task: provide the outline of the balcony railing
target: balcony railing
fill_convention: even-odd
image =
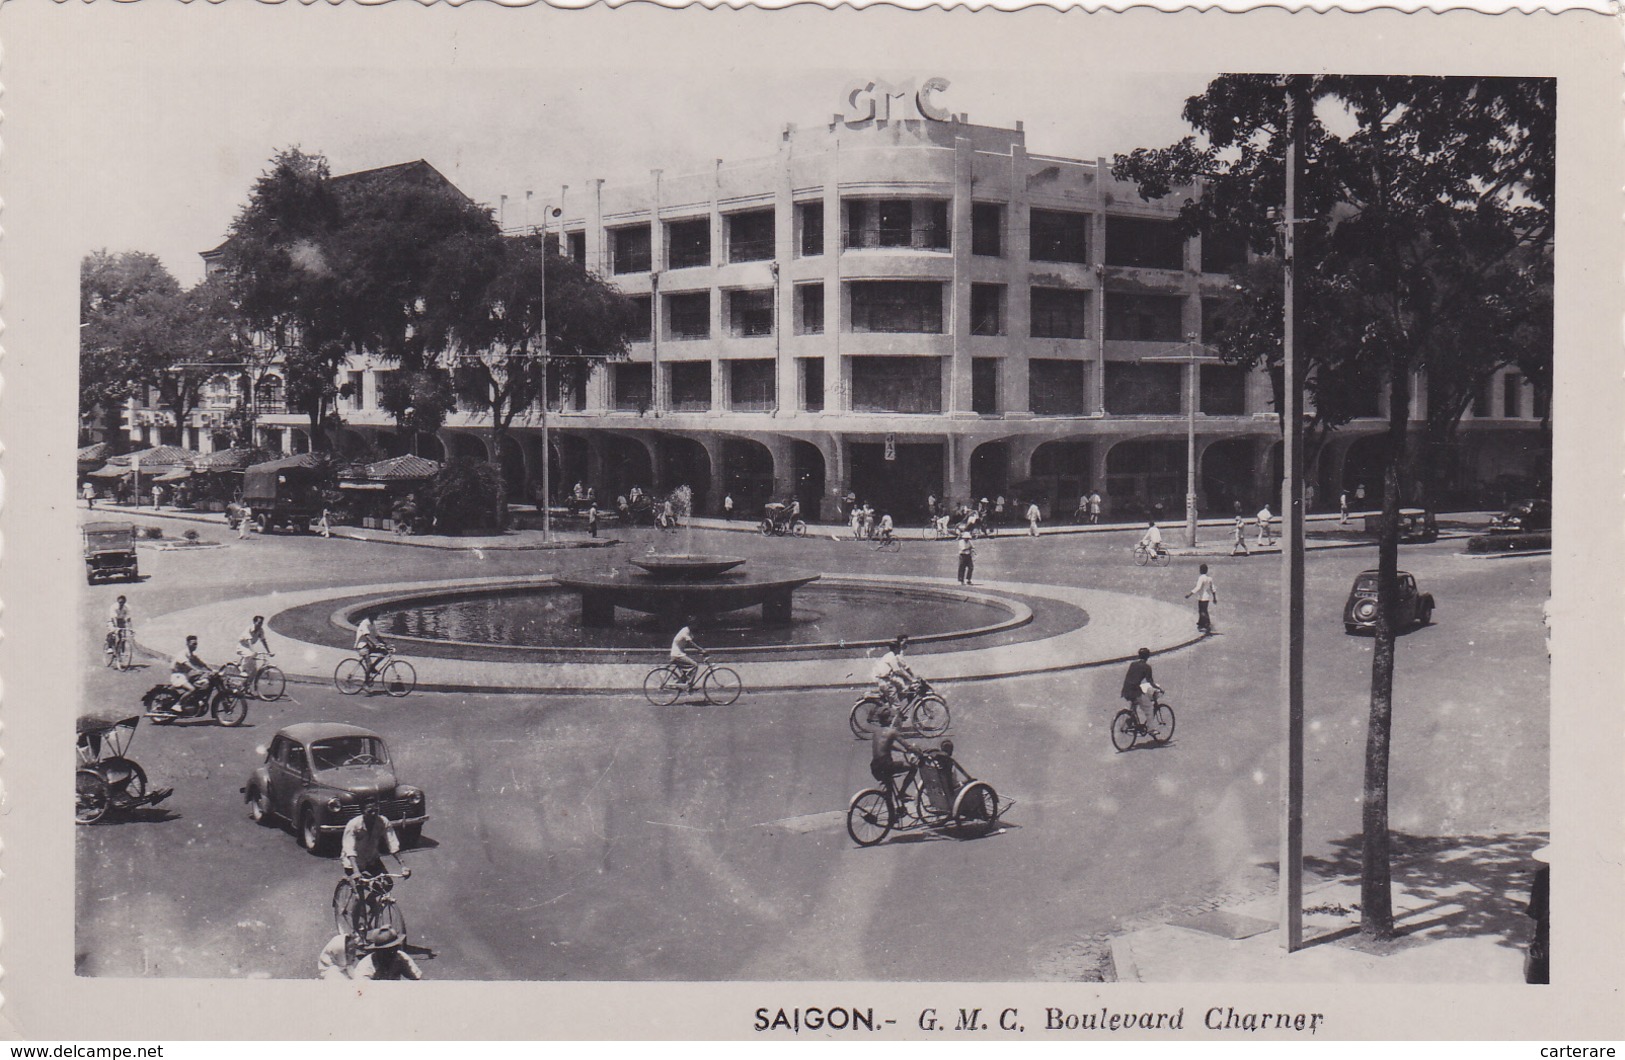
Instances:
[[[757,239],[730,239],[728,249],[728,259],[730,263],[770,260],[774,257],[775,239],[771,236]]]
[[[854,232],[849,229],[843,233],[843,249],[905,249],[946,251],[950,249],[949,231],[941,226],[932,225],[907,231],[888,229]]]

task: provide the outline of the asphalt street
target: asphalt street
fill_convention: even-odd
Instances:
[[[958,758],[1013,803],[996,834],[972,841],[910,833],[861,850],[845,835],[844,807],[868,783],[868,747],[849,735],[845,692],[749,692],[731,707],[652,707],[639,696],[414,694],[403,699],[340,696],[330,685],[294,684],[282,702],[252,704],[246,727],[142,725],[131,752],[156,783],[176,788],[161,810],[77,830],[77,971],[89,975],[309,977],[332,928],[329,904],[338,862],[304,853],[287,830],[252,824],[238,792],[273,733],[292,721],[347,720],[378,730],[390,741],[400,779],[426,788],[431,819],[398,893],[413,942],[434,952],[423,966],[433,979],[1017,981],[1087,976],[1085,941],[1212,897],[1274,886],[1280,780],[1279,558],[1211,559],[1219,590],[1215,636],[1154,661],[1179,717],[1170,745],[1116,754],[1107,735],[1122,675],[1118,666],[948,685]],[[1433,624],[1399,638],[1391,792],[1393,829],[1418,837],[1522,834],[1548,827],[1548,692],[1541,605],[1548,593],[1548,558],[1467,559],[1458,540],[1404,548],[1402,563],[1439,602]],[[459,553],[372,542],[269,536],[238,543],[225,529],[205,529],[224,548],[142,553],[143,583],[89,587],[82,600],[83,711],[135,713],[141,692],[167,675],[160,663],[123,674],[102,668],[98,648],[106,608],[123,591],[142,618],[215,600],[321,586],[530,573],[604,564],[650,547],[655,531],[631,531],[615,550]],[[1358,838],[1372,640],[1344,634],[1340,609],[1354,575],[1375,562],[1374,548],[1313,551],[1308,558],[1307,855],[1332,860]],[[1041,581],[1180,599],[1195,581],[1197,560],[1180,558],[1164,570],[1132,566],[1129,532],[1060,537],[1005,537],[978,546],[982,580]],[[953,545],[909,541],[897,556],[842,542],[695,531],[684,547],[837,572],[953,576]],[[201,645],[206,661],[227,660],[230,645]]]

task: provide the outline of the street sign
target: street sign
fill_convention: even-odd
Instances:
[[[894,433],[888,433],[885,435],[884,448],[884,459],[888,461],[896,461],[896,438]]]

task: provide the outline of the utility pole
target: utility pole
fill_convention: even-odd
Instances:
[[[1187,470],[1186,493],[1186,546],[1194,549],[1198,541],[1197,510],[1197,476],[1196,417],[1199,400],[1198,380],[1201,358],[1212,353],[1211,348],[1199,342],[1193,333],[1181,347],[1186,352],[1176,355],[1140,358],[1143,363],[1174,362],[1187,365]]]
[[[1283,521],[1282,636],[1281,662],[1285,732],[1282,763],[1282,830],[1279,862],[1281,941],[1288,954],[1303,945],[1303,886],[1302,881],[1304,766],[1304,551],[1302,390],[1295,337],[1295,239],[1299,120],[1299,96],[1291,76],[1284,79],[1286,114],[1284,233],[1284,318],[1283,345],[1284,395],[1282,411],[1284,484],[1281,507]]]

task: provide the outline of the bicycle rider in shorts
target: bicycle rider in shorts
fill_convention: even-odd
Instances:
[[[251,684],[256,676],[259,668],[258,650],[262,649],[267,656],[275,656],[269,647],[264,624],[264,616],[257,615],[253,617],[251,625],[239,639],[236,653],[239,659],[239,665],[246,680]],[[254,646],[259,644],[259,649]]]
[[[1155,682],[1149,661],[1151,654],[1150,649],[1142,647],[1138,651],[1138,658],[1130,664],[1121,689],[1121,697],[1130,703],[1135,710],[1137,724],[1143,729],[1149,730],[1153,709],[1151,692],[1161,693],[1165,691]]]
[[[692,691],[701,666],[687,653],[691,651],[708,661],[708,655],[692,637],[691,620],[686,620],[674,638],[670,650],[670,664],[678,670],[680,677],[684,680],[686,689]]]
[[[369,680],[375,674],[379,661],[389,654],[389,645],[376,633],[371,617],[363,617],[357,626],[354,647],[363,663],[364,673]]]
[[[912,767],[906,758],[899,760],[892,757],[895,750],[919,756],[920,750],[901,738],[897,715],[890,707],[883,707],[877,715],[878,727],[871,733],[871,774],[884,788],[893,806],[897,805],[900,793],[896,790],[896,777],[907,772]]]
[[[115,603],[108,612],[107,630],[104,653],[110,657],[115,653],[119,632],[131,628],[132,616],[125,595],[119,595]]]
[[[872,673],[883,703],[894,705],[901,704],[906,687],[918,678],[902,659],[908,645],[907,634],[900,634],[894,639],[886,653],[876,663]]]

